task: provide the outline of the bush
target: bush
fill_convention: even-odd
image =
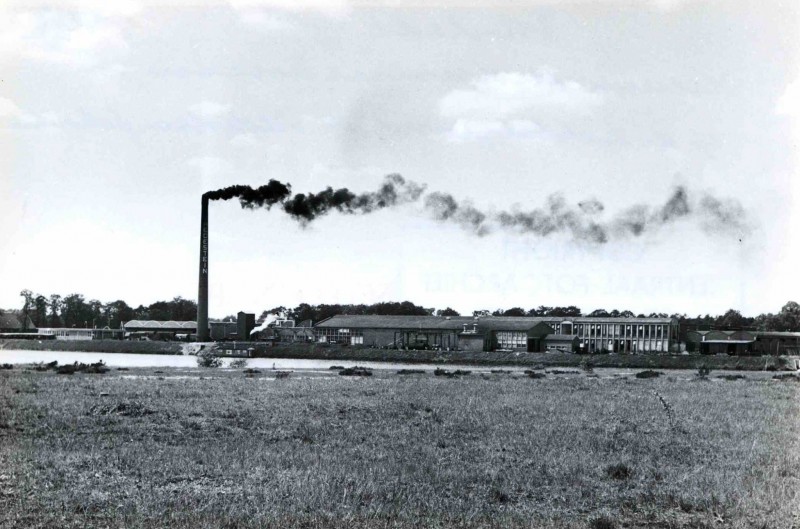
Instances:
[[[248,360],[245,358],[237,358],[233,360],[232,360],[229,365],[230,368],[239,369],[243,369],[247,367],[248,365]]]
[[[626,465],[622,463],[613,465],[606,467],[606,474],[611,478],[617,480],[627,480],[632,476],[632,472],[630,468]]]
[[[421,374],[425,374],[425,371],[420,369],[402,369],[397,371],[398,376],[399,375],[408,375]]]
[[[656,378],[662,375],[663,373],[658,371],[652,370],[645,370],[635,374],[635,377],[641,379]]]
[[[356,366],[351,368],[346,368],[340,371],[339,370],[339,375],[344,376],[372,376],[372,371],[367,368]]]
[[[580,366],[584,372],[588,373],[592,373],[594,369],[594,365],[591,359],[589,358],[585,358],[585,359],[581,361]]]
[[[197,363],[198,367],[207,368],[218,368],[222,366],[222,359],[217,356],[211,349],[203,349],[197,353]]]
[[[615,529],[616,525],[613,519],[605,515],[601,515],[590,520],[589,523],[589,527],[592,529]]]
[[[698,368],[696,375],[699,379],[703,380],[707,379],[707,378],[711,372],[710,368],[705,365],[706,364],[701,364]]]

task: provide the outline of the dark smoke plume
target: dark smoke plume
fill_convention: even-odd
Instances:
[[[523,233],[545,236],[560,232],[569,232],[575,240],[599,243],[605,243],[608,239],[606,229],[597,223],[589,219],[589,216],[601,211],[605,208],[599,201],[595,200],[584,202],[587,206],[583,208],[580,204],[577,209],[570,207],[560,193],[548,197],[546,207],[527,211],[515,210],[511,212],[500,212],[497,217],[501,227]]]
[[[263,207],[269,208],[276,203],[283,202],[291,193],[291,186],[272,179],[267,184],[256,188],[243,185],[236,185],[213,191],[207,192],[203,196],[210,200],[228,200],[234,198],[238,198],[243,208],[253,209]]]
[[[436,220],[455,224],[479,236],[486,235],[496,228],[543,237],[561,233],[569,234],[574,241],[598,244],[606,243],[613,238],[637,237],[684,218],[695,217],[705,231],[712,234],[734,233],[742,236],[751,230],[743,207],[735,200],[721,199],[705,194],[695,201],[691,200],[687,188],[678,186],[662,205],[655,207],[640,204],[632,206],[608,220],[600,219],[606,207],[595,197],[570,206],[562,194],[555,194],[548,197],[544,206],[526,211],[518,208],[490,213],[477,208],[467,201],[461,203],[449,193],[431,192],[424,197],[424,208]],[[329,187],[318,193],[301,193],[291,196],[291,186],[274,180],[259,188],[237,185],[204,194],[210,200],[227,200],[237,197],[244,208],[270,207],[280,203],[285,213],[306,226],[320,216],[332,211],[348,214],[366,214],[379,210],[418,201],[425,192],[425,185],[406,180],[398,174],[389,174],[377,191],[357,194],[345,188],[335,190]]]
[[[285,212],[303,224],[307,224],[332,210],[350,214],[364,214],[394,206],[417,201],[425,190],[425,186],[406,180],[399,174],[390,174],[385,178],[383,183],[377,191],[359,194],[358,195],[345,188],[335,190],[329,187],[318,193],[301,193],[291,196],[291,186],[272,179],[265,185],[255,188],[243,185],[236,185],[205,193],[204,197],[210,200],[226,200],[238,198],[243,208],[253,209],[263,207],[268,208],[280,202]]]
[[[385,179],[378,191],[365,193],[357,195],[345,188],[334,190],[329,187],[319,193],[298,194],[284,203],[283,207],[285,212],[304,223],[308,223],[332,210],[348,214],[364,214],[406,203],[417,201],[424,191],[426,187],[406,180],[398,174],[390,174]]]
[[[459,204],[453,196],[447,193],[433,192],[426,196],[425,201],[425,208],[429,210],[435,219],[441,221],[449,221],[454,222],[480,236],[487,234],[490,230],[485,223],[487,219],[487,215],[469,204]]]

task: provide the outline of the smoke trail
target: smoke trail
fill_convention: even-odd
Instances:
[[[722,200],[716,198],[709,195],[705,195],[701,198],[700,205],[703,216],[702,226],[706,232],[714,234],[734,233],[745,234],[749,232],[750,228],[745,211],[739,203],[730,199]]]
[[[490,231],[486,223],[487,215],[469,204],[459,204],[453,196],[447,193],[433,192],[426,196],[425,201],[425,208],[429,210],[435,219],[443,222],[448,221],[454,222],[480,236],[486,235]]]
[[[562,194],[549,195],[544,206],[525,211],[517,207],[490,213],[477,208],[467,201],[459,202],[451,193],[431,192],[425,195],[426,186],[405,179],[398,174],[389,174],[377,191],[357,194],[346,188],[334,189],[329,187],[317,193],[299,193],[291,196],[291,185],[272,180],[258,188],[236,185],[205,193],[208,200],[228,200],[236,197],[244,208],[270,207],[280,203],[284,212],[305,226],[321,216],[333,211],[348,214],[367,214],[383,209],[419,201],[424,195],[423,208],[437,221],[454,224],[478,236],[483,236],[498,228],[517,233],[546,237],[565,232],[576,242],[602,244],[612,239],[623,239],[631,236],[638,237],[684,218],[696,218],[705,232],[712,234],[736,233],[740,235],[750,232],[750,224],[741,205],[734,200],[717,198],[705,193],[696,201],[692,201],[686,187],[676,187],[663,205],[654,207],[642,204],[633,205],[608,220],[600,219],[606,208],[599,200],[592,198],[570,206]]]
[[[533,234],[544,237],[559,232],[569,232],[575,240],[597,243],[604,243],[608,241],[607,229],[588,217],[602,211],[604,207],[600,202],[594,199],[580,203],[577,210],[568,206],[562,194],[555,194],[548,197],[546,207],[527,211],[514,210],[510,212],[500,212],[496,218],[502,227],[524,234]]]
[[[243,208],[253,209],[263,207],[269,208],[276,203],[283,202],[291,193],[291,186],[272,179],[267,184],[256,188],[243,185],[235,185],[214,191],[206,192],[203,196],[210,200],[228,200],[234,198],[238,198]]]
[[[237,197],[243,208],[252,209],[264,207],[269,209],[274,205],[280,203],[286,213],[304,225],[333,210],[349,214],[365,214],[386,208],[417,201],[425,190],[425,186],[406,180],[399,174],[391,174],[386,176],[383,183],[377,191],[364,193],[358,195],[345,188],[335,190],[329,187],[318,193],[298,193],[291,197],[291,186],[272,179],[265,185],[255,188],[244,185],[235,185],[205,193],[204,197],[210,200],[229,200]]]
[[[310,222],[332,210],[350,214],[366,214],[382,209],[406,203],[417,201],[424,191],[425,186],[406,180],[398,174],[390,174],[385,178],[384,182],[377,191],[357,195],[345,188],[334,190],[329,187],[319,193],[298,194],[284,203],[283,208],[286,213],[305,224]]]
[[[690,215],[692,211],[689,200],[688,192],[683,186],[677,186],[663,206],[652,211],[645,205],[632,206],[614,219],[611,224],[611,230],[622,236],[628,235],[639,236],[645,232],[660,228],[664,225]]]

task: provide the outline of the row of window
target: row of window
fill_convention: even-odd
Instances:
[[[359,330],[352,330],[348,328],[341,328],[337,329],[331,328],[318,328],[316,331],[316,338],[319,343],[334,343],[356,345],[363,345],[363,333]]]
[[[510,349],[527,348],[527,333],[523,332],[509,331],[497,331],[495,334],[497,348],[504,349]]]
[[[611,352],[667,352],[668,346],[668,341],[664,340],[649,340],[627,339],[615,340],[589,339],[581,342],[581,346],[588,351],[598,351],[605,350]]]
[[[615,337],[655,339],[669,338],[669,327],[665,325],[648,324],[644,325],[628,324],[629,325],[613,324],[555,324],[554,328],[560,328],[560,334],[572,334],[582,337]]]

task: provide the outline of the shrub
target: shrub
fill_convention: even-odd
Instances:
[[[606,473],[610,478],[618,480],[625,480],[629,479],[632,475],[632,470],[626,465],[622,463],[617,464],[608,466],[606,469]]]
[[[698,368],[696,375],[699,379],[703,380],[707,379],[711,371],[705,364],[701,364]]]
[[[582,360],[580,366],[583,371],[587,373],[592,373],[594,369],[594,364],[590,358],[584,358],[586,359]]]
[[[56,373],[61,374],[71,375],[78,372],[93,374],[102,374],[109,371],[104,362],[101,359],[99,362],[88,364],[80,363],[76,362],[70,365],[64,365],[55,367]]]
[[[635,377],[641,379],[657,378],[663,374],[662,372],[651,370],[646,370],[635,374]]]
[[[593,518],[589,522],[589,527],[592,529],[615,529],[616,526],[614,521],[609,517],[605,515],[603,515]]]
[[[212,350],[208,349],[203,349],[197,353],[197,363],[198,367],[207,368],[218,368],[222,366],[222,359],[217,356]]]
[[[524,373],[530,378],[535,379],[539,379],[544,378],[547,376],[543,373],[539,373],[535,371],[531,370],[525,370]]]
[[[339,371],[339,375],[344,376],[372,376],[372,371],[367,368],[356,366],[355,367],[343,369]]]
[[[0,369],[13,369],[13,365],[8,363],[3,363],[5,364],[0,365]]]
[[[744,379],[747,378],[743,375],[737,374],[727,374],[725,375],[721,375],[718,377],[727,381],[732,381]]]
[[[230,368],[238,369],[242,369],[247,367],[248,365],[248,360],[245,358],[237,358],[233,360],[232,360],[229,365]]]
[[[402,369],[397,371],[398,376],[399,375],[407,375],[420,374],[424,374],[425,372],[424,370],[418,369]]]

